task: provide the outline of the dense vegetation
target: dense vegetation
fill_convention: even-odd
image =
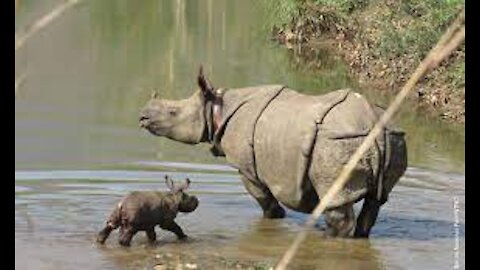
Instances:
[[[330,41],[351,67],[352,72],[358,75],[360,81],[376,88],[398,90],[423,58],[435,44],[448,26],[464,6],[464,0],[300,0],[281,0],[271,6],[271,1],[265,0],[261,4],[271,12],[267,28],[273,29],[275,37],[282,43],[299,45],[303,47],[314,47],[325,41]],[[464,122],[465,109],[464,105],[465,95],[465,49],[463,45],[436,70],[427,76],[427,79],[419,84],[416,97],[421,105],[445,119]]]

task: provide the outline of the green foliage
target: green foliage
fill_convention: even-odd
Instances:
[[[294,18],[298,16],[300,7],[304,2],[301,0],[259,0],[258,5],[265,10],[266,20],[264,27],[267,29],[271,29],[275,26],[279,27],[287,24],[291,22]]]
[[[271,266],[267,263],[255,263],[253,267],[254,270],[268,270],[274,268]]]
[[[450,80],[454,86],[459,87],[464,87],[465,85],[465,61],[457,61],[456,63],[451,66],[447,72],[448,72],[448,80]]]
[[[370,0],[315,0],[314,3],[320,5],[329,6],[333,7],[342,12],[346,13],[350,13],[354,11],[355,10],[360,9],[365,7],[369,4]]]
[[[378,45],[378,49],[381,54],[388,57],[398,57],[407,54],[413,54],[414,59],[420,59],[424,57],[436,43],[450,23],[457,15],[460,7],[464,4],[464,0],[401,0],[397,7],[392,7],[390,15],[384,18],[385,23],[382,29],[383,33]],[[412,21],[405,29],[397,29],[392,23],[403,21]]]
[[[280,0],[273,5],[273,0],[260,0],[264,5],[268,4],[270,29],[274,26],[281,27],[293,21],[297,22],[292,31],[299,31],[307,36],[318,37],[330,28],[321,26],[329,25],[328,21],[332,21],[334,25],[346,26],[353,25],[357,31],[356,35],[358,44],[366,42],[372,45],[368,52],[381,61],[395,60],[406,69],[423,59],[438,41],[446,29],[456,17],[465,4],[465,0],[396,0],[390,1],[376,0]],[[444,71],[449,84],[455,87],[463,87],[465,82],[465,69],[464,52],[450,59]],[[356,25],[364,16],[368,16],[367,25]],[[296,28],[299,24],[300,28]]]

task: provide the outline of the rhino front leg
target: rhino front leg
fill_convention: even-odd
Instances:
[[[110,234],[116,227],[115,227],[109,222],[107,222],[105,226],[98,234],[96,241],[101,244],[104,244],[107,238],[108,238]]]
[[[353,204],[350,204],[342,206],[329,210],[325,211],[325,220],[327,224],[327,228],[326,232],[327,236],[334,237],[348,237],[355,225],[355,216],[353,208]]]
[[[96,241],[101,244],[104,244],[106,240],[109,236],[111,232],[119,227],[120,223],[120,212],[118,206],[112,213],[106,223],[104,227],[98,234]]]
[[[261,207],[265,218],[272,218],[270,219],[279,218],[285,218],[285,210],[281,207],[268,188],[257,181],[252,181],[245,177],[246,176],[241,176],[241,179],[248,192],[255,198]]]

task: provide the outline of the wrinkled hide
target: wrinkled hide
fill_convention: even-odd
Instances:
[[[361,143],[378,119],[381,109],[372,107],[363,96],[348,89],[339,90],[317,96],[304,95],[280,85],[269,85],[231,90],[225,93],[223,121],[214,137],[214,145],[240,173],[251,181],[257,181],[267,186],[276,199],[286,206],[297,211],[310,212],[325,194],[345,164]],[[406,169],[406,150],[403,133],[395,131],[390,126],[376,139],[376,143],[365,155],[355,169],[351,180],[327,208],[333,208],[358,201],[366,196],[374,197],[383,203],[387,200],[388,194]]]

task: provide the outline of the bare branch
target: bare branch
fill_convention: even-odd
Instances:
[[[71,7],[79,3],[82,0],[68,0],[55,8],[49,13],[44,16],[38,20],[22,35],[17,38],[17,34],[16,37],[15,48],[15,52],[21,48],[28,39],[51,23],[53,20],[57,18],[63,13]]]

